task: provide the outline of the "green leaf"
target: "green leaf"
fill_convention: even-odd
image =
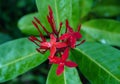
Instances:
[[[47,52],[45,56],[44,56],[36,51],[35,48],[38,48],[35,45],[26,38],[21,38],[23,39],[19,39],[12,41],[8,42],[4,44],[0,45],[0,82],[2,82],[15,78],[15,77],[24,73],[33,68],[37,66],[43,62],[47,59]]]
[[[27,34],[31,34],[35,35],[39,33],[32,23],[33,19],[34,21],[34,16],[37,17],[40,15],[37,13],[32,13],[34,14],[29,14],[24,16],[19,20],[18,25],[19,29],[24,33]]]
[[[102,16],[108,17],[120,15],[120,6],[114,5],[99,5],[101,6],[97,6],[91,11],[100,16]]]
[[[62,74],[59,76],[56,75],[56,73],[57,65],[53,65],[50,70],[47,80],[46,84],[82,84],[80,80],[80,78],[78,74],[76,69],[75,68],[71,68],[65,67],[63,74]]]
[[[87,22],[85,22],[82,26],[82,30],[91,36],[96,40],[106,44],[116,45],[120,46],[120,22],[118,21],[105,19],[101,19],[97,20],[98,19],[94,20],[91,20]]]
[[[19,29],[24,33],[29,35],[33,34],[31,35],[38,35],[39,33],[32,23],[32,22],[34,19],[34,17],[40,18],[39,17],[40,14],[38,13],[31,13],[33,14],[29,14],[24,16],[19,20],[18,25]],[[42,33],[45,34],[45,33],[41,27],[39,26]],[[47,29],[48,29],[48,28],[47,27]],[[49,31],[50,31],[50,30],[49,29]]]
[[[91,83],[92,84],[120,84],[120,51],[112,47],[105,45],[99,44],[94,42],[90,43],[87,42],[83,44],[77,48],[71,51],[79,67],[79,68],[84,75]]]
[[[120,5],[119,7],[120,1],[118,0],[99,0],[101,1],[97,1],[97,3],[96,3],[94,8],[93,6],[93,9],[91,11],[96,14],[103,17],[110,17],[120,15],[120,10],[119,12],[120,8]]]
[[[80,2],[80,7],[79,5],[80,9],[79,7],[81,13],[81,15],[80,13],[81,18],[87,15],[91,10],[93,4],[93,0],[86,0],[88,1],[84,0],[79,0]]]

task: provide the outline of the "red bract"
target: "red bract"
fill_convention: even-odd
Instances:
[[[48,6],[49,10],[49,15],[47,17],[48,21],[51,26],[53,33],[55,33],[57,36],[57,33],[55,21],[53,16],[53,12],[50,6]]]
[[[73,30],[69,25],[68,20],[66,20],[66,23],[67,33],[63,34],[60,38],[60,40],[64,40],[67,39],[68,44],[69,42],[70,47],[74,48],[76,43],[76,40],[80,39],[81,37],[82,39],[82,35],[78,32],[80,31],[74,32]],[[78,26],[78,30],[80,30],[80,26]]]
[[[33,24],[38,31],[39,33],[40,39],[39,39],[34,36],[30,36],[29,39],[31,41],[35,43],[39,48],[36,48],[37,51],[44,54],[48,49],[50,52],[50,54],[48,58],[49,59],[49,63],[52,64],[58,64],[58,67],[56,73],[58,75],[62,74],[63,70],[64,72],[64,68],[65,66],[72,67],[76,67],[77,65],[77,64],[69,60],[67,60],[69,55],[69,49],[72,48],[73,48],[83,43],[84,42],[86,41],[84,40],[82,41],[78,44],[76,44],[76,41],[80,39],[81,37],[82,39],[82,35],[79,32],[81,27],[79,24],[78,29],[77,31],[73,31],[73,30],[70,26],[68,22],[68,20],[66,20],[66,29],[65,33],[60,36],[60,32],[63,24],[61,21],[60,24],[59,28],[56,28],[55,20],[54,19],[53,12],[50,6],[48,6],[49,12],[49,16],[48,14],[47,19],[52,29],[52,32],[50,32],[44,27],[46,26],[43,26],[39,20],[35,17],[34,18],[35,21],[32,21]],[[46,32],[47,36],[50,36],[50,41],[48,42],[40,30],[39,26],[37,25],[40,25],[42,29]]]

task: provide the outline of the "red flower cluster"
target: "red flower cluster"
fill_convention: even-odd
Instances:
[[[61,22],[58,30],[57,30],[55,22],[53,15],[53,12],[50,6],[48,7],[49,9],[49,16],[48,14],[47,19],[52,29],[52,32],[51,33],[48,31],[47,30],[35,16],[34,19],[36,21],[32,21],[32,22],[35,27],[39,32],[40,34],[40,38],[42,39],[39,39],[33,36],[30,36],[29,39],[30,40],[35,43],[35,44],[39,46],[40,47],[36,49],[38,52],[43,53],[47,51],[48,50],[50,50],[50,56],[48,57],[50,64],[58,64],[58,67],[56,72],[58,76],[59,75],[62,74],[63,70],[64,72],[64,66],[72,67],[76,67],[77,65],[77,64],[69,60],[67,60],[69,55],[69,52],[70,48],[74,48],[78,45],[79,45],[85,41],[86,40],[81,41],[80,43],[76,45],[76,41],[80,39],[81,37],[82,39],[82,35],[79,33],[80,29],[81,26],[79,24],[78,29],[77,31],[73,31],[73,30],[70,26],[68,20],[66,20],[66,29],[65,33],[60,36],[60,32],[62,27],[62,22]],[[50,36],[50,41],[49,43],[43,35],[38,26],[38,24],[41,26],[48,36]]]

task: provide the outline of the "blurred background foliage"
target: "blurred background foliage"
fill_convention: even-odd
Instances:
[[[1,44],[7,41],[15,39],[22,37],[23,37],[27,36],[21,32],[17,27],[18,21],[21,17],[27,14],[36,12],[37,10],[36,3],[35,5],[35,0],[0,0],[0,44]],[[88,17],[81,18],[84,20],[82,21],[87,20],[95,18],[105,18],[112,19],[120,21],[120,0],[94,0],[93,7],[92,5],[92,10],[90,12],[87,16]],[[10,81],[1,84],[4,84],[35,84],[45,84],[46,79],[48,72],[49,67],[48,66],[48,61],[46,64],[46,62],[28,72]],[[87,81],[83,78],[82,79],[83,81]],[[43,66],[42,67],[42,68],[39,67]]]
[[[0,32],[2,32],[2,34],[0,34],[1,38],[3,34],[8,34],[6,37],[7,40],[8,38],[8,37],[13,39],[16,38],[24,36],[25,35],[22,35],[20,31],[19,31],[17,27],[17,23],[20,18],[21,17],[25,15],[26,14],[31,13],[37,11],[36,4],[35,5],[35,0],[0,0]]]

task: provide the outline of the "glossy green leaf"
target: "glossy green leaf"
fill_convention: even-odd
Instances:
[[[92,0],[86,0],[88,1],[84,0],[79,0],[80,2],[80,6],[79,7],[81,14],[80,13],[81,18],[85,16],[91,11],[92,7],[94,1]]]
[[[65,67],[64,72],[64,73],[59,76],[56,75],[56,73],[57,65],[53,65],[50,70],[47,80],[46,84],[82,84],[80,80],[80,78],[76,69],[75,68],[71,68]]]
[[[120,51],[112,47],[106,45],[100,44],[94,42],[90,43],[87,42],[85,43],[80,46],[79,46],[75,49],[71,51],[78,65],[80,70],[84,75],[91,83],[92,84],[120,84]]]
[[[91,11],[100,16],[102,16],[108,17],[120,15],[120,6],[114,5],[101,5],[96,7]]]
[[[2,82],[15,78],[15,77],[24,73],[33,68],[37,66],[43,62],[47,59],[47,55],[45,55],[45,56],[39,53],[34,49],[38,48],[31,42],[26,38],[21,38],[23,39],[19,39],[12,41],[8,42],[4,44],[0,45],[0,82]]]
[[[24,16],[19,20],[18,25],[19,28],[23,33],[31,35],[31,34],[34,35],[38,35],[39,33],[32,23],[32,22],[34,19],[34,17],[40,18],[39,17],[40,14],[38,13],[31,13],[33,14],[29,14]],[[42,31],[43,34],[45,34],[45,33],[41,27],[39,26],[41,31]],[[47,29],[48,29],[48,28],[47,27]]]
[[[86,22],[83,24],[81,29],[88,34],[94,38],[94,39],[103,43],[114,45],[116,45],[120,46],[120,22],[118,21],[113,20],[101,19],[96,20],[98,19],[94,20],[91,20],[87,22]]]

